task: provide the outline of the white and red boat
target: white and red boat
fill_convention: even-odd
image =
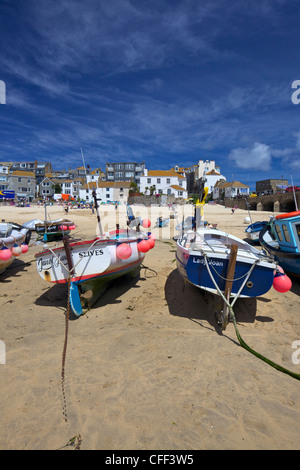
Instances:
[[[12,264],[14,260],[22,254],[28,252],[28,245],[31,235],[31,231],[24,227],[16,223],[2,221],[0,224],[0,274],[6,271],[7,268]]]
[[[35,255],[37,263],[37,270],[40,276],[45,280],[52,283],[70,283],[70,292],[69,297],[71,309],[75,315],[79,316],[92,306],[103,292],[110,281],[129,273],[136,273],[144,259],[146,252],[154,246],[155,242],[148,232],[135,231],[129,228],[113,231],[103,235],[100,229],[100,236],[92,240],[84,241],[85,240],[70,242],[69,237],[64,237],[62,246],[44,251]]]

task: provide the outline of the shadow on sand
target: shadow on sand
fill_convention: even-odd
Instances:
[[[201,319],[207,321],[216,331],[220,332],[220,328],[217,323],[216,319],[215,312],[222,310],[222,300],[219,296],[198,288],[183,280],[176,268],[169,275],[165,284],[165,296],[168,306],[171,315],[188,318],[193,321],[201,323]],[[256,320],[264,322],[273,321],[273,318],[261,316],[256,317],[257,301],[267,302],[270,300],[260,297],[259,298],[237,299],[233,308],[236,319],[238,323],[252,323]]]
[[[3,283],[12,282],[13,278],[12,280],[11,278],[21,277],[21,274],[18,273],[20,273],[25,270],[26,270],[26,267],[30,266],[31,262],[23,262],[25,261],[19,259],[15,259],[11,265],[1,274],[0,275],[0,283]]]
[[[119,298],[128,290],[134,288],[139,288],[140,286],[136,285],[138,281],[143,280],[139,273],[134,277],[128,274],[112,281],[111,283],[107,284],[105,291],[100,296],[91,309],[92,310],[108,304],[117,304],[123,301]],[[45,291],[41,296],[36,299],[35,304],[40,306],[49,307],[55,307],[63,309],[64,313],[67,307],[68,285],[66,284],[55,284]],[[70,320],[74,320],[80,318],[71,312],[70,316]]]

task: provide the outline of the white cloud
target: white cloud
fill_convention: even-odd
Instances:
[[[271,151],[269,146],[261,143],[255,143],[251,148],[237,148],[232,150],[229,156],[230,159],[233,160],[238,168],[247,169],[259,169],[263,171],[270,170],[271,168]]]

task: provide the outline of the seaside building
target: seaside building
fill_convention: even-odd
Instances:
[[[126,181],[118,182],[98,181],[96,182],[88,182],[79,189],[80,199],[88,203],[94,203],[94,199],[92,194],[95,189],[97,197],[99,203],[108,203],[117,202],[123,204],[127,204],[130,186],[130,182]]]
[[[173,195],[176,197],[181,197],[187,199],[188,195],[187,188],[186,177],[172,169],[173,170],[162,171],[164,170],[149,170],[145,169],[144,174],[140,178],[140,191],[145,194],[158,194]]]
[[[275,194],[281,190],[288,186],[288,180],[286,179],[266,179],[268,180],[264,180],[256,182],[256,193],[259,194]]]
[[[125,181],[130,182],[134,182],[138,185],[140,185],[140,178],[143,174],[145,169],[145,162],[140,163],[128,162],[120,162],[116,163],[106,163],[106,181],[113,182],[120,182]]]
[[[33,162],[12,162],[10,168],[10,173],[13,173],[15,171],[27,171],[33,172],[36,179],[36,183],[38,184],[43,180],[46,175],[46,173],[52,172],[52,166],[50,162],[39,162],[36,160]]]
[[[205,186],[209,188],[208,194],[213,194],[214,188],[217,181],[222,180],[226,181],[226,177],[220,173],[220,167],[216,165],[214,160],[199,160],[195,173],[194,188],[194,192],[198,191]]]
[[[8,181],[8,185],[7,189],[10,190],[15,191],[15,195],[17,199],[27,199],[30,203],[36,195],[36,179],[34,171],[16,170],[9,174]]]
[[[224,184],[223,186],[224,190],[224,194],[226,198],[243,197],[248,197],[250,192],[250,188],[246,185],[237,181],[232,181],[234,182],[229,182]]]

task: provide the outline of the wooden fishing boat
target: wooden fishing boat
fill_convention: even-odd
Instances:
[[[30,240],[31,231],[24,227],[18,224],[11,222],[7,222],[3,221],[0,225],[0,274],[6,271],[6,270],[14,261],[17,257],[24,253],[28,251],[28,244]]]
[[[259,240],[261,245],[279,264],[283,269],[285,271],[296,276],[300,276],[300,211],[293,211],[295,212],[283,213],[271,218],[270,220],[260,233]]]
[[[49,241],[53,241],[61,239],[65,236],[69,234],[71,230],[75,229],[75,224],[71,221],[67,219],[58,219],[51,221],[48,220],[35,223],[35,230],[37,234],[37,240]]]
[[[245,230],[245,231],[247,238],[253,242],[259,242],[259,234],[260,232],[267,223],[267,221],[256,221],[258,222],[251,223]]]
[[[256,297],[266,294],[272,286],[276,265],[271,258],[246,242],[228,233],[215,229],[205,227],[203,223],[203,213],[204,199],[196,205],[196,225],[194,229],[183,231],[177,242],[177,249],[176,258],[178,271],[184,279],[199,288],[221,296],[224,300],[224,308],[218,315],[219,322],[225,330],[228,320],[228,302],[232,298],[232,305],[239,296],[243,298]]]
[[[137,273],[147,251],[154,246],[154,242],[148,233],[132,230],[129,225],[126,229],[119,229],[103,234],[98,210],[98,206],[95,191],[94,193],[95,205],[97,213],[100,235],[94,239],[77,241],[71,243],[68,237],[64,237],[62,246],[46,250],[40,253],[36,254],[37,270],[42,279],[52,283],[70,283],[69,296],[70,305],[74,314],[78,316],[90,309],[105,290],[110,282],[129,273],[133,274]]]
[[[34,219],[27,222],[22,225],[37,233],[37,240],[42,240],[46,242],[52,242],[50,241],[61,240],[65,236],[69,234],[71,230],[73,230],[76,228],[74,223],[68,219],[62,218],[56,219],[52,221],[48,219],[47,212],[47,205],[45,202],[45,216],[44,220]]]

